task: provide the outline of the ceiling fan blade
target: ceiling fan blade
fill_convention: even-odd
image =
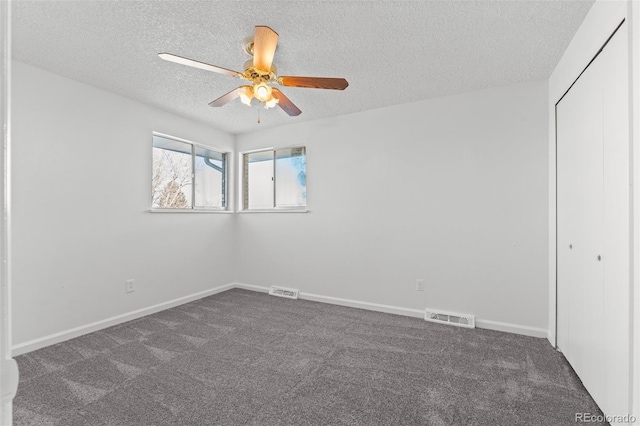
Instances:
[[[278,100],[278,104],[288,115],[292,116],[296,116],[300,115],[302,111],[281,92],[278,89],[274,88],[272,90],[272,96]]]
[[[256,26],[254,30],[253,61],[253,66],[260,70],[268,72],[270,71],[278,40],[278,34],[270,28],[266,26]]]
[[[209,106],[214,107],[220,107],[225,105],[231,101],[239,97],[242,92],[250,86],[241,86],[236,88],[222,96],[209,103]]]
[[[278,78],[278,83],[284,86],[326,89],[339,90],[343,90],[348,87],[348,83],[346,79],[342,78],[307,77],[289,76],[283,76]]]
[[[231,70],[224,68],[201,62],[179,56],[168,53],[159,53],[158,56],[162,59],[172,62],[184,65],[201,69],[235,77],[237,76],[241,76],[242,74],[236,71]]]

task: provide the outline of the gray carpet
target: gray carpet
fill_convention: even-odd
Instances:
[[[601,413],[563,357],[545,340],[479,329],[471,330],[425,322],[417,319],[300,300],[281,299],[264,294],[236,289],[17,357],[22,377],[14,404],[14,425],[91,425],[483,425],[575,425],[575,412]]]

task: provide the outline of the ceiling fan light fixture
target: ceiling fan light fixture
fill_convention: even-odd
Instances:
[[[263,102],[269,101],[272,97],[272,91],[271,87],[264,83],[260,83],[253,86],[253,92],[255,97],[258,101]]]
[[[277,105],[279,100],[273,97],[265,102],[265,109],[268,109],[276,106]]]
[[[251,106],[251,102],[253,97],[254,97],[252,88],[247,86],[246,86],[244,90],[240,93],[240,96],[241,102],[248,106]]]

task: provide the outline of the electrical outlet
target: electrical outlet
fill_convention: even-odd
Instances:
[[[416,290],[419,291],[424,291],[424,279],[416,279]]]
[[[125,283],[125,289],[126,293],[130,293],[135,291],[135,279],[127,279]]]

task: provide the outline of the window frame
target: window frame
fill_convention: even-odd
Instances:
[[[218,148],[160,132],[153,131],[151,139],[151,178],[153,179],[153,151],[155,147],[153,141],[153,137],[159,137],[190,145],[191,149],[191,206],[188,208],[166,208],[153,206],[153,193],[151,193],[150,206],[151,204],[150,212],[173,213],[234,213],[228,208],[231,204],[229,198],[230,177],[229,167],[232,162],[232,152],[230,151]],[[195,194],[196,188],[195,181],[196,177],[195,166],[196,148],[200,148],[216,152],[224,155],[224,171],[222,174],[222,179],[224,183],[223,203],[223,207],[199,207],[195,206]]]
[[[276,207],[276,195],[277,191],[276,182],[276,152],[280,150],[293,149],[300,148],[304,149],[305,161],[305,175],[308,175],[306,164],[308,147],[305,145],[289,145],[277,147],[267,147],[242,151],[238,153],[238,159],[239,163],[238,172],[238,213],[270,213],[274,212],[285,213],[305,213],[310,211],[308,208],[309,204],[308,200],[308,196],[305,196],[305,206],[292,206],[288,207],[284,206]],[[248,206],[245,206],[245,190],[247,187],[245,180],[248,175],[245,169],[245,156],[251,154],[271,151],[273,155],[273,207],[269,208],[250,209]]]

